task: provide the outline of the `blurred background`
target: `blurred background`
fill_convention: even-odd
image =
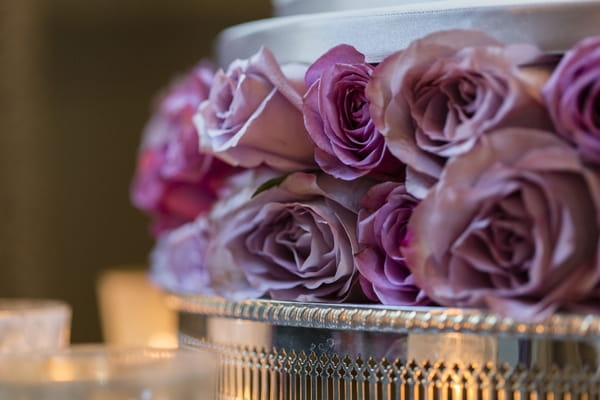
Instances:
[[[97,293],[98,279],[102,276],[111,301],[125,309],[133,304],[122,299],[103,271],[116,270],[123,276],[139,277],[152,244],[147,228],[148,220],[129,204],[129,184],[134,170],[136,150],[155,93],[167,84],[173,76],[186,70],[201,58],[212,55],[212,43],[219,31],[228,26],[270,16],[269,0],[173,0],[166,3],[143,0],[0,0],[0,216],[0,297],[45,297],[65,300],[73,307],[72,342],[97,342],[102,340]]]

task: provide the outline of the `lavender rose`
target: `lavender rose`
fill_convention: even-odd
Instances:
[[[545,128],[550,124],[540,97],[537,93],[547,75],[546,71],[530,69],[525,80],[525,69],[518,66],[528,62],[541,55],[537,48],[527,45],[504,45],[479,31],[453,30],[432,34],[412,43],[404,50],[390,56],[377,66],[367,89],[367,99],[371,102],[370,111],[376,127],[382,132],[392,153],[408,165],[408,173],[422,173],[427,179],[419,180],[425,185],[429,185],[437,180],[447,159],[468,151],[482,134],[501,127],[514,126]]]
[[[271,52],[263,48],[255,55],[247,60],[236,60],[228,67],[227,72],[217,71],[210,93],[209,99],[201,104],[194,119],[200,136],[200,145],[203,150],[210,152],[232,165],[250,168],[265,165],[283,171],[300,170],[314,166],[313,147],[304,127],[301,110],[304,87],[303,77],[306,67],[299,65],[288,65],[280,67]]]
[[[340,45],[331,49],[312,64],[306,72],[305,80],[308,90],[304,97],[304,120],[306,128],[316,146],[315,159],[318,165],[327,173],[340,179],[349,180],[370,174],[399,179],[403,174],[404,168],[402,163],[390,154],[386,147],[384,139],[372,122],[369,111],[369,103],[365,95],[365,89],[374,67],[366,62],[364,55],[349,45]]]
[[[431,298],[442,305],[476,307],[487,307],[496,312],[522,320],[540,320],[560,308],[580,311],[593,298],[598,299],[600,275],[598,256],[600,209],[600,172],[583,165],[575,150],[556,135],[543,131],[515,128],[508,128],[485,136],[471,151],[449,162],[438,184],[416,208],[409,224],[410,240],[403,252],[417,282]],[[597,301],[594,310],[600,311]]]
[[[151,254],[151,276],[153,281],[166,290],[180,293],[199,294],[213,294],[210,284],[210,279],[207,267],[207,251],[211,235],[210,224],[206,218],[200,217],[195,221],[183,225],[161,236],[158,240],[154,249]]]
[[[225,263],[232,269],[243,272],[249,286],[245,287],[240,279],[220,280],[219,292],[227,298],[240,288],[255,296],[268,295],[274,299],[302,301],[339,302],[353,298],[357,277],[352,254],[357,250],[356,235],[356,214],[358,210],[358,202],[371,183],[364,180],[357,180],[350,183],[337,180],[325,175],[320,176],[304,173],[293,173],[279,185],[260,193],[237,209],[227,213],[218,219],[217,233],[211,249],[212,264]],[[236,285],[235,291],[227,285]],[[219,273],[219,267],[215,267],[215,272]]]
[[[418,204],[418,200],[406,192],[405,186],[399,183],[391,182],[384,182],[371,188],[362,200],[358,221],[358,235],[359,251],[354,258],[359,272],[361,285],[368,297],[372,300],[392,305],[427,305],[432,303],[425,294],[415,283],[412,274],[406,265],[405,259],[401,249],[406,237],[408,223],[414,208]]]
[[[543,94],[556,128],[565,137],[575,143],[586,160],[600,164],[600,36],[585,39],[567,52],[543,89]]]
[[[199,215],[208,211],[217,198],[217,194],[223,179],[237,170],[212,156],[198,152],[198,137],[192,121],[193,114],[200,103],[208,94],[212,71],[201,63],[187,75],[175,83],[160,100],[155,112],[145,131],[131,190],[132,202],[139,208],[147,212],[153,217],[152,230],[156,236],[183,224],[192,221]]]

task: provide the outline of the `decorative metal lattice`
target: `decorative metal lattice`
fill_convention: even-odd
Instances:
[[[249,400],[267,399],[296,400],[364,399],[437,400],[557,400],[600,399],[600,369],[585,369],[565,368],[555,365],[548,369],[520,366],[512,367],[506,364],[496,365],[490,362],[483,365],[409,360],[405,362],[398,359],[393,360],[334,355],[313,352],[257,349],[246,347],[228,347],[182,337],[182,344],[207,347],[219,352],[220,359],[219,397],[224,400],[238,399]]]

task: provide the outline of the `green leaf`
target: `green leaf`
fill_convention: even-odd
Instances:
[[[254,193],[253,192],[252,198],[256,197],[259,194],[274,187],[278,186],[286,179],[288,175],[278,177],[268,180],[259,186]]]

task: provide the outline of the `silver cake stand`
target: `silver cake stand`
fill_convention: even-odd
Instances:
[[[600,398],[599,346],[600,342],[600,316],[592,315],[558,314],[541,323],[524,323],[477,310],[463,310],[447,308],[409,308],[295,303],[274,301],[230,302],[219,298],[170,296],[170,303],[179,312],[179,338],[182,346],[192,348],[208,348],[218,352],[220,359],[219,398],[224,399],[412,399],[567,400]]]

